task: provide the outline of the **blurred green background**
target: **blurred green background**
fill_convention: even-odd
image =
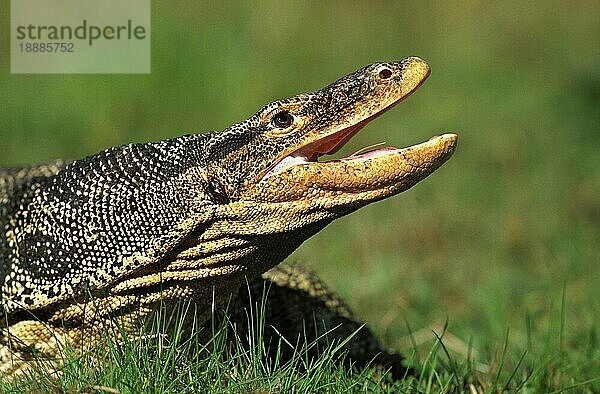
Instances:
[[[432,75],[416,94],[361,132],[342,152],[348,153],[381,140],[400,147],[416,143],[442,132],[456,132],[461,136],[455,157],[431,177],[404,194],[366,208],[335,223],[306,243],[288,260],[309,262],[376,330],[392,348],[410,349],[408,322],[419,346],[432,343],[434,330],[447,319],[449,348],[462,354],[470,341],[483,364],[490,362],[508,331],[513,359],[524,349],[553,346],[571,353],[592,377],[598,370],[600,323],[600,5],[598,1],[493,2],[469,1],[447,2],[319,1],[297,2],[152,2],[152,73],[147,75],[11,75],[9,69],[8,1],[2,0],[3,33],[0,40],[0,167],[36,163],[56,158],[75,159],[117,144],[158,140],[187,133],[221,129],[252,114],[269,101],[318,88],[370,62],[420,55],[432,66]],[[561,316],[563,289],[566,297]]]

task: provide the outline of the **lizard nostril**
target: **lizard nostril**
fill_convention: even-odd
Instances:
[[[389,79],[392,75],[392,70],[391,70],[388,68],[382,68],[379,72],[379,77],[383,79]]]

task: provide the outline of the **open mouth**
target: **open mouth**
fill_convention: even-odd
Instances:
[[[400,151],[399,148],[389,146],[381,147],[384,143],[374,144],[360,149],[349,156],[338,159],[326,160],[319,160],[322,156],[335,154],[355,135],[371,121],[395,105],[401,100],[398,101],[378,112],[356,123],[308,144],[301,147],[286,156],[272,167],[266,174],[263,179],[283,171],[290,167],[303,164],[318,162],[333,162],[351,160],[359,160]],[[431,140],[438,136],[433,136]]]
[[[429,76],[429,67],[421,59],[415,58],[405,59],[399,72],[401,77],[400,84],[382,86],[393,86],[388,92],[392,91],[392,94],[378,93],[369,98],[369,103],[357,101],[353,110],[346,109],[348,118],[345,123],[332,130],[328,129],[317,132],[314,140],[306,143],[292,151],[285,154],[263,173],[262,180],[287,170],[291,167],[314,163],[335,163],[359,160],[365,160],[380,156],[392,154],[403,151],[395,147],[385,146],[381,143],[368,146],[357,151],[349,156],[338,159],[326,160],[319,160],[322,156],[335,154],[355,135],[371,121],[402,101],[417,89]]]

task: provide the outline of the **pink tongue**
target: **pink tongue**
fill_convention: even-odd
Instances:
[[[363,153],[357,154],[359,155],[354,154],[348,157],[344,158],[345,159],[361,158],[365,158],[373,155],[379,152],[386,151],[391,151],[398,150],[397,148],[393,147],[386,147],[374,150],[373,150]]]

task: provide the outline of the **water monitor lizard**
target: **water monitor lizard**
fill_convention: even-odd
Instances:
[[[420,58],[412,57],[400,61],[370,64],[313,93],[299,95],[268,104],[251,117],[224,130],[180,137],[159,142],[112,147],[99,153],[67,164],[59,162],[38,166],[0,170],[0,280],[2,299],[0,314],[0,371],[7,373],[23,370],[34,356],[58,358],[62,346],[69,344],[86,348],[107,332],[133,332],[160,305],[173,306],[182,300],[194,302],[200,322],[210,319],[213,302],[220,305],[249,279],[251,290],[266,282],[273,284],[267,307],[269,325],[277,326],[282,335],[294,336],[301,332],[304,319],[332,324],[344,323],[350,330],[337,330],[331,335],[346,335],[361,325],[345,307],[310,273],[291,267],[274,268],[301,244],[334,220],[368,204],[402,192],[433,172],[452,155],[457,139],[456,134],[437,135],[426,142],[403,149],[388,147],[363,150],[342,159],[324,161],[319,157],[336,152],[366,124],[413,92],[429,76],[429,66]],[[349,357],[360,366],[379,356],[376,361],[397,369],[400,356],[384,351],[367,328],[348,347]]]

